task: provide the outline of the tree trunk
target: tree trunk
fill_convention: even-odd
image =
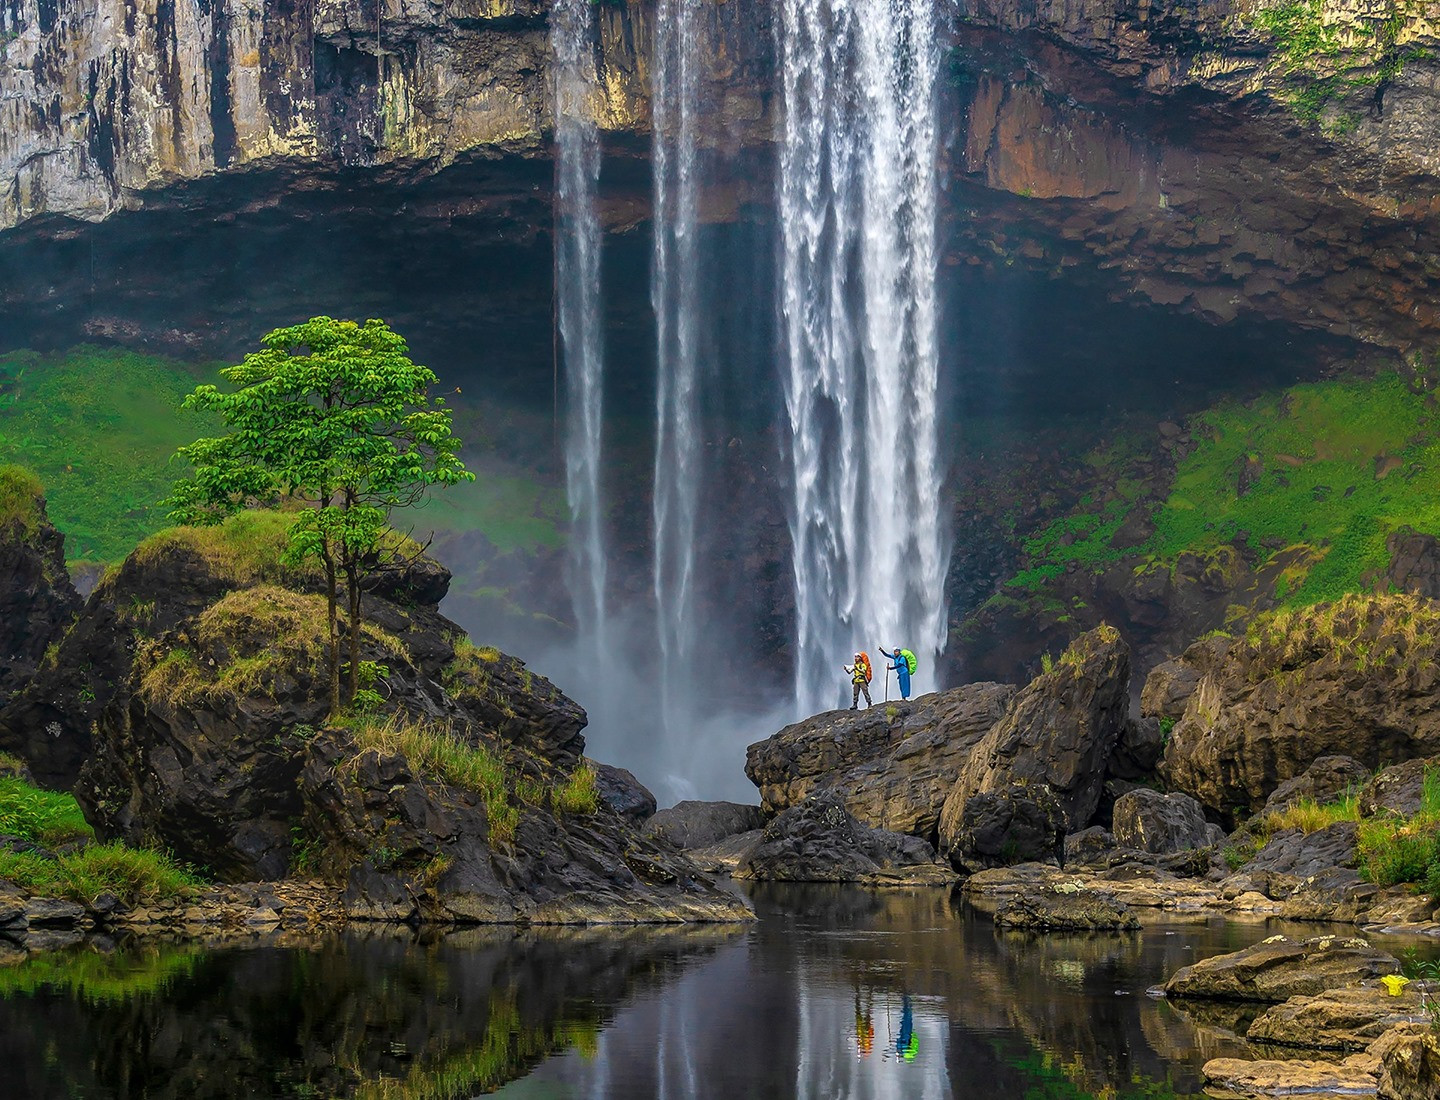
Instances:
[[[360,646],[361,636],[361,597],[359,567],[354,554],[346,551],[344,567],[346,575],[350,619],[349,628],[349,666],[347,703],[353,706],[358,688],[358,671],[361,654]]]
[[[339,716],[341,708],[340,681],[340,647],[338,625],[338,590],[335,563],[327,542],[322,544],[322,558],[326,579],[328,623],[328,640],[330,663],[329,708],[331,717]]]

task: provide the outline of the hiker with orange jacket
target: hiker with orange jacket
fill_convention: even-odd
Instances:
[[[852,710],[858,708],[858,699],[863,691],[868,707],[873,705],[868,686],[872,676],[872,670],[868,655],[863,652],[857,652],[854,656],[854,664],[844,667],[845,671],[851,676],[852,688]]]

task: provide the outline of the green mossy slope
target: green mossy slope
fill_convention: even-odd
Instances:
[[[1302,384],[1243,403],[1223,403],[1191,419],[1188,427],[1197,444],[1179,460],[1167,494],[1158,506],[1143,501],[1144,485],[1124,478],[1123,471],[1135,453],[1135,443],[1121,443],[1086,456],[1098,484],[1109,488],[1084,497],[1077,509],[1024,541],[1029,567],[1009,582],[1010,589],[1038,594],[1069,568],[1095,569],[1124,560],[1138,568],[1173,564],[1182,553],[1208,554],[1239,541],[1263,563],[1288,548],[1310,546],[1318,559],[1309,569],[1282,576],[1275,594],[1284,605],[1301,606],[1373,588],[1387,564],[1386,538],[1401,527],[1440,532],[1440,497],[1435,488],[1440,468],[1439,420],[1430,398],[1393,374],[1373,379]],[[1115,546],[1114,536],[1138,508],[1151,509],[1152,535],[1137,546]]]

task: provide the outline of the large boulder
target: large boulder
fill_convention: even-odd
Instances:
[[[1044,932],[1057,931],[1117,931],[1138,929],[1141,923],[1135,913],[1108,895],[1096,891],[1076,889],[1071,883],[1025,891],[1004,902],[995,912],[994,919],[997,927]]]
[[[957,867],[972,861],[966,847],[981,831],[977,812],[992,820],[1007,806],[1015,807],[1027,821],[1051,817],[1062,835],[1088,826],[1100,803],[1107,764],[1127,725],[1129,649],[1114,629],[1104,625],[1076,639],[1052,669],[1036,678],[1012,699],[1003,716],[975,748],[945,802],[939,822],[940,848]],[[992,800],[973,801],[980,795],[999,795],[1005,807]],[[1022,805],[1033,801],[1036,814]]]
[[[1440,607],[1425,599],[1404,595],[1349,596],[1334,603],[1268,614],[1256,620],[1245,637],[1232,644],[1219,664],[1203,673],[1168,741],[1160,772],[1170,787],[1189,793],[1229,822],[1251,815],[1283,782],[1301,774],[1320,756],[1347,755],[1370,769],[1440,753],[1440,670],[1426,636],[1440,636]]]
[[[1286,830],[1276,833],[1242,869],[1245,873],[1261,871],[1294,876],[1299,879],[1310,878],[1334,868],[1355,868],[1358,858],[1358,824],[1352,821],[1340,821],[1309,834],[1297,829]]]
[[[761,807],[724,801],[685,800],[657,812],[645,822],[644,830],[647,834],[661,838],[682,849],[707,848],[733,835],[762,828],[766,817]]]
[[[1312,996],[1328,990],[1354,985],[1400,971],[1400,962],[1361,939],[1324,936],[1297,942],[1284,936],[1274,936],[1239,951],[1205,959],[1178,970],[1163,986],[1168,996],[1279,1003],[1296,996]]]
[[[1180,657],[1159,663],[1147,675],[1141,694],[1140,710],[1141,716],[1166,720],[1169,726],[1182,717],[1202,675],[1220,663],[1233,641],[1227,634],[1212,634],[1191,644]]]
[[[1381,1070],[1377,1090],[1377,1100],[1432,1100],[1440,1095],[1440,1038],[1431,1021],[1401,1023],[1383,1034],[1369,1049],[1369,1053],[1381,1057]]]
[[[1159,855],[1204,847],[1212,842],[1210,828],[1198,803],[1188,796],[1178,792],[1165,794],[1146,788],[1139,788],[1121,796],[1115,803],[1112,831],[1116,844]]]
[[[1368,780],[1358,793],[1359,810],[1362,815],[1369,816],[1386,811],[1410,817],[1420,812],[1424,805],[1427,774],[1433,787],[1440,789],[1440,756],[1407,761],[1383,770]]]
[[[620,815],[637,824],[644,822],[656,813],[657,803],[654,795],[627,769],[590,760],[588,762],[596,774],[598,788],[601,799]]]
[[[933,840],[942,807],[970,754],[1003,714],[1015,691],[1014,686],[979,682],[906,701],[878,704],[865,710],[825,712],[793,724],[747,749],[746,774],[757,786],[765,809],[778,813],[821,793],[834,792],[857,819],[873,826],[911,834]]]
[[[881,885],[954,883],[955,874],[937,862],[933,848],[921,838],[866,826],[846,811],[838,797],[824,794],[783,812],[767,824],[758,844],[736,870],[736,878],[797,882],[850,882]]]
[[[1281,783],[1267,798],[1263,808],[1266,813],[1278,812],[1305,799],[1323,805],[1355,793],[1371,778],[1371,769],[1346,755],[1327,755],[1316,759],[1301,773]]]

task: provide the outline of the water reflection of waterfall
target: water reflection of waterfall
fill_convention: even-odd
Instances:
[[[794,484],[791,523],[797,618],[797,700],[806,711],[836,704],[836,660],[856,648],[905,645],[921,657],[919,691],[934,685],[933,668],[945,637],[944,575],[947,564],[937,456],[937,382],[935,259],[936,139],[933,99],[936,53],[930,0],[783,0],[780,36],[785,118],[780,150],[781,300]]]
[[[554,95],[557,194],[555,263],[558,331],[564,370],[567,414],[565,451],[567,493],[571,515],[571,554],[569,579],[581,647],[596,655],[604,650],[606,566],[600,475],[604,362],[600,312],[600,232],[596,203],[600,156],[598,134],[589,102],[594,91],[593,4],[590,0],[557,0],[550,13],[550,35],[554,61]]]
[[[700,447],[698,412],[699,359],[697,341],[699,318],[695,115],[697,92],[696,0],[659,0],[656,15],[652,84],[653,124],[654,235],[651,292],[657,331],[657,413],[653,514],[654,536],[654,590],[661,661],[660,678],[662,719],[667,735],[681,723],[679,690],[694,681],[690,664],[695,655],[696,620],[694,598]]]

